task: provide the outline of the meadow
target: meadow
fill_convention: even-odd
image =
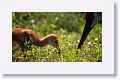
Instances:
[[[102,62],[102,24],[100,23],[97,24],[92,30],[85,41],[84,45],[83,45],[81,50],[77,50],[78,43],[81,37],[85,24],[85,14],[80,12],[13,12],[12,15],[12,27],[13,29],[19,27],[32,29],[32,30],[37,32],[40,36],[42,38],[49,34],[54,33],[58,35],[59,42],[61,51],[62,52],[58,53],[57,49],[49,45],[47,45],[43,47],[39,47],[34,45],[30,46],[31,41],[25,43],[25,44],[28,48],[28,50],[24,52],[20,50],[22,49],[17,45],[13,46],[12,49],[12,61],[15,62]],[[77,51],[80,53],[76,54],[76,52]]]

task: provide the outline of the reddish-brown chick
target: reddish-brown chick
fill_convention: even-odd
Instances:
[[[18,43],[19,45],[22,49],[24,52],[25,46],[24,44],[25,40],[25,39],[30,40],[31,36],[33,39],[33,43],[34,45],[42,47],[48,44],[49,44],[58,49],[59,53],[60,51],[58,40],[58,36],[56,34],[52,34],[48,35],[42,39],[40,37],[38,34],[30,29],[22,28],[16,28],[12,30],[12,40]]]

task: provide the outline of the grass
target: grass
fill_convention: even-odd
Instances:
[[[77,27],[78,32],[73,30],[74,31],[68,31],[67,29],[60,27],[62,28],[58,28],[57,25],[53,24],[51,24],[45,23],[40,25],[36,24],[32,25],[32,29],[36,31],[42,38],[46,36],[48,34],[53,33],[58,34],[59,42],[61,50],[61,53],[57,53],[59,52],[53,47],[49,45],[47,45],[43,47],[33,46],[35,45],[30,46],[29,43],[31,42],[26,43],[26,46],[30,49],[26,50],[28,51],[22,52],[18,45],[14,46],[12,49],[12,61],[15,62],[102,62],[102,26],[101,24],[97,24],[92,30],[85,41],[84,45],[83,45],[81,50],[78,50],[78,52],[80,53],[76,54],[77,48],[78,43],[81,37],[85,22],[84,23],[84,18],[81,22],[80,26]],[[13,27],[14,29],[16,25],[13,25]],[[48,26],[49,24],[49,28]]]

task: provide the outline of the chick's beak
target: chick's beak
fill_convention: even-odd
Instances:
[[[56,47],[58,51],[59,54],[60,52],[60,48],[58,43],[56,46]]]

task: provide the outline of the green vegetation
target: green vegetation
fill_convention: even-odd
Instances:
[[[60,12],[62,13],[54,12],[45,12],[47,13],[42,12],[38,13],[36,12],[32,13],[28,12],[20,13],[22,12],[14,12],[12,15],[12,22],[13,20],[12,28],[21,27],[25,28],[29,28],[37,32],[41,37],[42,38],[49,34],[53,33],[58,34],[58,35],[61,51],[60,55],[55,48],[49,45],[47,45],[43,47],[33,46],[35,45],[30,46],[31,41],[25,43],[28,48],[28,50],[24,52],[22,52],[20,47],[17,45],[12,47],[12,61],[14,62],[18,61],[16,62],[101,62],[102,60],[102,25],[98,23],[92,30],[85,41],[84,45],[83,45],[81,50],[79,50],[79,54],[76,54],[78,43],[81,37],[83,29],[84,29],[85,21],[85,17],[84,13],[72,12],[66,12],[68,13]]]

